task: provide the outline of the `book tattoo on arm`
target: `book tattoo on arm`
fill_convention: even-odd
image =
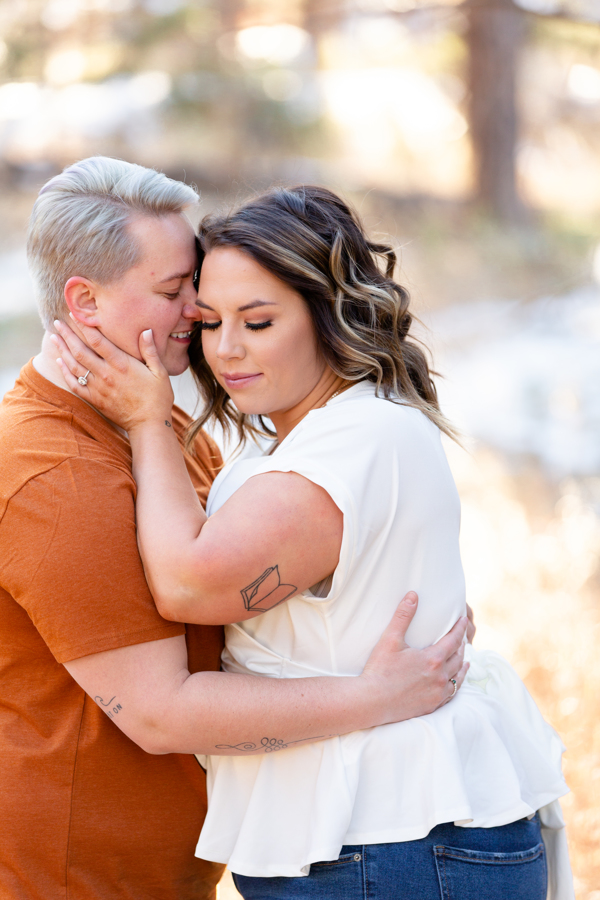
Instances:
[[[278,565],[266,569],[261,576],[249,585],[242,589],[241,593],[246,610],[260,612],[267,611],[286,600],[297,592],[297,587],[290,584],[281,584]]]

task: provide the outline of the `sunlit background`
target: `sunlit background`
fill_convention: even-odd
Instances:
[[[138,0],[0,0],[0,395],[11,385],[21,365],[37,351],[41,334],[26,269],[23,237],[28,214],[40,184],[75,159],[98,153],[123,157],[195,183],[202,191],[204,213],[272,183],[321,182],[341,192],[357,206],[371,232],[390,235],[401,260],[399,276],[410,287],[424,337],[433,350],[445,410],[464,432],[467,451],[448,447],[463,499],[463,547],[469,594],[479,624],[478,643],[499,649],[512,661],[567,745],[566,772],[573,793],[565,799],[578,900],[600,900],[600,650],[600,0]],[[221,898],[235,896],[230,882],[222,883]],[[191,391],[183,383],[178,390],[189,405]]]

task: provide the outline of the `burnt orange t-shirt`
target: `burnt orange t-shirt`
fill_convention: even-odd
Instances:
[[[223,867],[193,857],[206,809],[205,775],[193,755],[149,755],[128,739],[73,680],[61,663],[102,651],[186,633],[190,671],[218,670],[222,645],[221,628],[172,624],[159,616],[147,586],[137,548],[131,454],[127,440],[88,405],[44,379],[29,362],[0,406],[0,900],[206,900],[213,897]],[[195,456],[187,456],[188,468],[203,502],[221,461],[217,447],[205,436],[198,439]],[[179,434],[189,419],[179,410],[173,418]]]

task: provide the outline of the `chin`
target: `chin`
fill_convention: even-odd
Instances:
[[[163,365],[164,365],[167,371],[168,375],[172,377],[181,375],[188,369],[190,364],[189,359],[186,354],[186,359],[180,362],[176,363],[170,363],[163,361]]]
[[[271,406],[267,409],[268,404],[252,403],[249,399],[245,402],[242,401],[238,402],[232,397],[231,398],[239,412],[252,416],[262,416],[269,417],[272,412],[276,411]]]

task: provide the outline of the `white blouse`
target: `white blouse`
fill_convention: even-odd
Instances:
[[[563,746],[508,663],[495,653],[468,649],[471,665],[466,681],[452,702],[425,716],[294,747],[267,733],[262,738],[267,753],[251,756],[217,756],[207,758],[209,809],[196,851],[201,858],[226,863],[233,872],[250,876],[296,876],[307,874],[313,861],[337,859],[342,845],[406,841],[424,837],[437,824],[451,822],[468,827],[496,827],[529,816],[567,792],[560,765]],[[325,489],[343,513],[343,535],[339,562],[325,598],[305,591],[256,618],[226,627],[223,669],[281,679],[319,675],[358,675],[403,595],[410,589],[419,593],[419,608],[406,636],[411,646],[424,647],[440,639],[465,612],[465,587],[458,546],[460,503],[436,426],[415,409],[376,396],[374,385],[363,381],[307,415],[271,455],[239,460],[224,469],[215,481],[207,503],[210,516],[250,477],[271,471],[297,472]],[[544,818],[557,830],[563,822],[555,804]],[[561,900],[573,895],[563,892],[552,895]]]

